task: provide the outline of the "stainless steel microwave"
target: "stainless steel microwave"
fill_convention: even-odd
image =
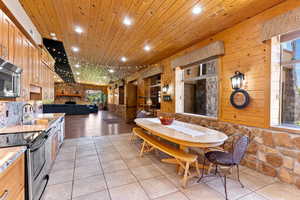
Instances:
[[[21,77],[22,69],[5,60],[1,58],[0,59],[0,98],[11,98],[18,97],[20,96],[21,84]]]

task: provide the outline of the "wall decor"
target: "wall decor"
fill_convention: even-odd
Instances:
[[[234,107],[238,109],[242,109],[246,107],[250,102],[250,97],[247,91],[246,91],[242,89],[241,88],[243,84],[244,78],[245,77],[244,74],[238,71],[236,71],[234,75],[231,78],[232,89],[234,89],[230,97],[230,102],[232,105]]]
[[[233,91],[230,97],[230,101],[233,106],[238,109],[242,109],[246,107],[250,102],[250,97],[247,91],[246,91],[242,89],[238,89],[238,90]]]

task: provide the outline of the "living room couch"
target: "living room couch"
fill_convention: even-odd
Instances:
[[[98,107],[95,105],[89,105],[71,104],[44,104],[43,107],[43,113],[64,113],[67,115],[81,115],[98,112]]]

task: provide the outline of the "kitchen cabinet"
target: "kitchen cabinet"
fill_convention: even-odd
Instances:
[[[30,91],[29,89],[31,85],[37,86],[42,88],[42,97],[44,100],[48,99],[54,100],[54,65],[55,61],[54,60],[49,53],[45,48],[41,48],[32,44],[23,33],[22,33],[2,10],[0,10],[0,56],[14,64],[23,69],[23,72],[21,76],[21,97],[12,100],[22,101],[26,101],[30,100]]]
[[[45,148],[46,150],[46,169],[49,173],[50,172],[53,164],[57,156],[59,149],[61,146],[64,140],[64,133],[65,129],[64,127],[65,125],[64,120],[65,122],[64,117],[62,117],[52,124],[50,128],[51,128],[49,135],[49,138],[47,139]]]
[[[10,21],[8,17],[3,13],[2,15],[1,22],[1,53],[1,57],[7,60],[9,59],[9,33]]]
[[[7,194],[7,198],[3,198],[3,199],[12,200],[24,200],[25,176],[25,159],[24,154],[21,156],[3,172],[0,175],[0,197],[5,197]]]
[[[58,148],[58,143],[59,145],[58,140],[58,134],[56,131],[52,137],[52,151],[51,149],[52,155],[52,161],[56,161],[55,160],[57,156]]]

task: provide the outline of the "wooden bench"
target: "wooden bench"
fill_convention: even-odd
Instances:
[[[180,168],[184,169],[184,175],[182,181],[182,186],[185,187],[188,179],[194,176],[192,174],[190,171],[190,166],[191,164],[195,164],[197,174],[200,176],[200,173],[197,159],[197,155],[188,153],[178,149],[174,148],[174,147],[167,144],[163,143],[152,136],[144,132],[144,130],[140,128],[133,128],[133,134],[142,139],[143,141],[142,147],[140,152],[140,156],[143,156],[144,153],[147,152],[157,149],[175,158]]]

